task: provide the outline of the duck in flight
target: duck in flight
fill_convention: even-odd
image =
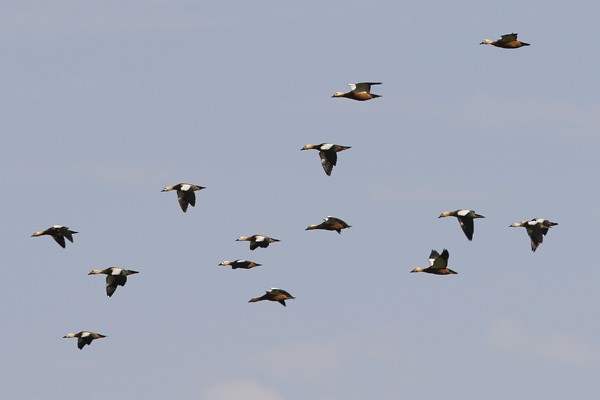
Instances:
[[[482,215],[478,215],[474,210],[470,210],[460,209],[462,210],[449,211],[441,213],[438,218],[453,216],[457,218],[460,225],[462,229],[469,241],[471,241],[473,237],[474,229],[474,225],[473,220],[477,218],[486,218]]]
[[[330,177],[333,167],[337,162],[337,153],[351,148],[351,146],[345,146],[336,144],[328,143],[322,143],[320,144],[308,144],[304,146],[301,150],[306,150],[313,149],[318,150],[321,161],[322,166],[326,174]]]
[[[312,224],[308,226],[305,230],[312,230],[319,229],[324,230],[337,231],[340,235],[342,229],[351,228],[348,224],[342,220],[338,218],[330,216],[326,216],[321,224]]]
[[[267,248],[270,243],[278,242],[281,240],[276,239],[266,236],[257,234],[250,236],[242,236],[235,240],[238,241],[250,241],[250,250],[254,250],[259,247],[263,248]]]
[[[443,275],[456,274],[458,273],[448,268],[447,268],[449,253],[447,249],[444,249],[440,255],[436,250],[432,250],[429,259],[430,267],[426,268],[418,267],[414,268],[411,272],[422,272],[434,274],[439,275]]]
[[[272,301],[276,301],[285,306],[286,306],[285,300],[296,299],[290,293],[282,289],[276,288],[272,288],[263,295],[259,297],[250,298],[249,302],[256,302],[266,300]]]
[[[508,49],[513,49],[531,45],[527,43],[517,40],[517,33],[508,34],[502,35],[500,39],[493,41],[489,39],[484,39],[480,44],[488,45],[492,45],[496,47]]]
[[[175,190],[177,191],[178,201],[181,208],[184,213],[187,211],[188,205],[195,206],[196,200],[195,191],[201,190],[207,188],[202,186],[186,183],[179,183],[179,184],[168,186],[162,189],[161,192],[165,192]]]
[[[95,332],[87,331],[83,331],[76,333],[69,333],[62,338],[78,338],[77,345],[80,350],[86,345],[90,345],[92,341],[96,339],[105,338],[106,336]]]
[[[510,225],[510,227],[522,227],[526,228],[527,233],[530,238],[531,242],[531,248],[532,252],[535,252],[537,248],[543,241],[544,236],[546,235],[551,227],[558,225],[557,223],[548,220],[543,218],[534,218],[534,219],[527,221],[516,222]]]
[[[233,270],[234,269],[249,269],[263,265],[252,261],[237,259],[238,260],[231,261],[227,261],[227,260],[220,263],[219,266],[231,266]]]
[[[347,85],[352,89],[348,92],[336,92],[331,96],[334,98],[343,97],[359,101],[364,101],[373,99],[382,96],[370,93],[371,86],[376,85],[380,85],[382,82],[361,82],[359,83],[351,83]]]
[[[53,226],[43,231],[39,231],[32,234],[32,237],[36,237],[40,236],[47,235],[51,236],[62,248],[66,248],[65,238],[73,244],[73,236],[71,235],[78,233],[78,232],[70,230],[68,227],[59,225],[53,225]]]
[[[112,296],[116,290],[118,286],[124,286],[127,281],[127,277],[130,275],[139,273],[138,271],[130,270],[118,267],[111,267],[104,269],[94,269],[87,275],[94,275],[103,274],[107,275],[106,278],[106,292],[108,297]]]

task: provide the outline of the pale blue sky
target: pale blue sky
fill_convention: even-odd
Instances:
[[[258,1],[59,1],[5,1],[0,4],[1,95],[3,143],[0,149],[4,195],[2,332],[0,372],[3,398],[262,400],[462,399],[475,400],[595,398],[600,390],[600,325],[597,321],[599,273],[593,259],[596,244],[600,110],[598,98],[597,1],[500,2]],[[111,298],[105,296],[103,276],[87,276],[89,270],[114,265],[141,271]],[[508,227],[512,222],[543,216],[557,223],[534,254],[524,229]],[[306,144],[323,142],[353,146],[341,154],[330,178],[323,173],[316,151],[299,151]],[[445,277],[408,273],[414,266],[425,266],[431,249],[450,250],[449,266],[459,274]],[[186,181],[208,187],[197,194],[197,206],[182,214],[174,193],[160,193],[162,187]],[[476,222],[473,242],[468,242],[455,219],[438,219],[439,212],[470,207],[487,218]],[[372,91],[384,97],[363,103],[329,97],[358,81],[383,81]],[[63,250],[50,238],[30,238],[31,233],[60,223],[80,232]],[[285,308],[276,303],[247,303],[270,287],[282,287],[297,297]],[[515,51],[477,44],[513,31],[532,46]],[[342,233],[303,230],[331,214],[353,225]],[[260,232],[282,241],[252,252],[235,238]],[[75,339],[61,339],[66,333],[92,329],[108,336],[79,351]],[[264,264],[250,271],[218,268],[218,262],[241,258]]]

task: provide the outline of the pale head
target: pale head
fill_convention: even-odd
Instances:
[[[485,39],[479,44],[482,44],[489,45],[493,43],[493,41],[489,39]]]
[[[333,98],[338,97],[344,97],[345,93],[343,92],[335,92],[332,96]]]
[[[94,269],[89,273],[87,274],[89,275],[93,275],[100,274],[104,273],[103,270],[98,269]]]
[[[315,149],[316,145],[312,144],[308,144],[304,146],[301,150]]]

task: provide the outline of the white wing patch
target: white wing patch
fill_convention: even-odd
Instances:
[[[331,143],[327,143],[321,146],[321,150],[328,150],[330,149],[335,145]]]
[[[180,190],[184,191],[188,191],[191,187],[191,185],[189,184],[186,184],[182,185]]]
[[[81,337],[86,337],[90,336],[90,332],[86,332],[82,333]]]
[[[459,210],[458,215],[460,216],[464,216],[470,213],[472,211],[470,210]]]
[[[113,268],[111,274],[112,275],[120,275],[122,271],[122,269],[120,268]]]
[[[262,242],[266,240],[267,239],[263,236],[256,236],[255,238],[255,242]]]

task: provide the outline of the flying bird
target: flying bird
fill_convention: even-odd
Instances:
[[[336,92],[331,96],[334,98],[339,97],[343,97],[359,101],[364,101],[376,98],[382,96],[370,93],[371,87],[373,85],[380,85],[382,82],[362,82],[360,83],[351,83],[347,85],[352,89],[348,92]]]
[[[309,225],[305,230],[313,230],[317,229],[326,230],[337,231],[340,235],[342,229],[351,228],[348,224],[342,220],[338,218],[330,216],[327,216],[322,223]]]
[[[463,210],[458,210],[445,212],[441,213],[438,218],[453,216],[457,218],[460,225],[462,229],[469,241],[471,241],[473,237],[474,229],[474,225],[473,220],[477,218],[486,218],[482,215],[478,215],[475,211],[462,209]]]
[[[313,144],[308,144],[304,146],[301,150],[306,150],[313,149],[318,150],[321,161],[322,166],[326,174],[330,177],[333,167],[337,162],[337,153],[351,148],[351,146],[345,146],[329,143],[322,143],[317,145]]]
[[[231,261],[227,261],[227,260],[220,263],[219,266],[231,266],[233,270],[234,269],[249,269],[263,265],[252,261],[237,259],[238,260]]]
[[[196,200],[195,191],[201,190],[207,188],[200,186],[196,185],[187,183],[180,183],[172,186],[168,186],[161,190],[161,192],[165,192],[175,190],[177,191],[178,201],[181,208],[184,213],[187,211],[188,205],[195,206]]]
[[[106,292],[108,297],[111,297],[114,293],[118,286],[124,286],[127,281],[127,277],[130,275],[139,273],[138,271],[130,270],[118,267],[111,267],[104,269],[94,269],[87,275],[92,275],[103,274],[107,275],[106,278]]]
[[[250,298],[249,302],[256,302],[264,300],[274,301],[278,302],[284,306],[286,306],[285,300],[294,299],[296,298],[286,291],[282,289],[276,288],[272,288],[263,295],[259,297]]]
[[[235,240],[238,241],[250,241],[250,250],[255,250],[257,247],[266,248],[268,247],[270,243],[278,242],[281,240],[268,237],[263,235],[256,234],[251,236],[242,236]]]
[[[73,236],[71,235],[78,233],[78,232],[70,230],[68,227],[59,225],[53,225],[53,226],[43,231],[39,231],[32,234],[32,237],[36,237],[40,236],[47,235],[51,236],[62,248],[66,248],[65,237],[73,244]]]
[[[101,338],[105,338],[106,336],[95,332],[87,331],[83,331],[76,333],[69,333],[62,338],[78,338],[77,344],[80,351],[86,345],[90,345],[93,340]]]
[[[519,48],[524,46],[528,46],[531,44],[517,40],[517,33],[508,34],[502,35],[500,39],[493,41],[489,39],[485,39],[479,44],[492,45],[496,47],[508,49],[512,49]]]
[[[544,236],[548,233],[548,229],[559,224],[542,218],[535,218],[528,221],[515,222],[508,227],[522,227],[526,228],[527,233],[530,238],[531,242],[531,248],[532,252],[535,252],[537,248],[543,241]]]
[[[456,274],[458,273],[448,268],[447,267],[449,255],[448,250],[444,249],[441,255],[435,250],[432,250],[429,259],[430,267],[426,268],[418,267],[414,268],[411,272],[422,272],[440,275]]]

